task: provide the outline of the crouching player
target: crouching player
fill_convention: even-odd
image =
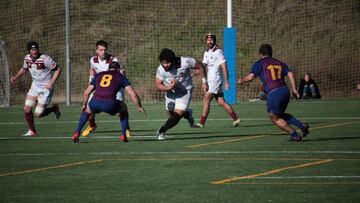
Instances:
[[[130,95],[132,100],[138,107],[138,111],[144,113],[146,117],[146,113],[142,105],[140,99],[138,95],[131,85],[130,81],[123,75],[119,71],[121,65],[117,62],[112,62],[109,66],[109,70],[96,74],[94,78],[87,88],[83,94],[83,100],[82,113],[77,127],[74,133],[72,138],[73,142],[78,142],[80,133],[85,124],[88,120],[90,114],[92,113],[97,114],[101,112],[105,112],[111,115],[119,115],[124,109],[124,105],[123,101],[116,100],[116,95],[120,88],[125,88],[126,92]],[[127,142],[126,132],[127,126],[127,117],[120,117],[120,121],[122,126],[122,133],[120,137],[120,141]],[[93,96],[88,105],[89,95],[94,92]]]

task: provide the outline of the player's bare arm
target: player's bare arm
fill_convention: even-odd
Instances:
[[[229,84],[228,75],[228,71],[226,62],[225,62],[220,65],[223,71],[224,80],[225,84],[225,89],[228,90],[230,86]]]
[[[208,86],[206,77],[205,68],[204,66],[200,61],[196,60],[195,67],[193,68],[198,69],[199,75],[202,79],[202,88],[205,93],[208,89]]]
[[[51,80],[47,83],[45,87],[50,90],[52,90],[55,83],[57,81],[61,74],[62,70],[60,67],[55,67],[57,68],[53,69],[54,73]]]
[[[133,88],[134,87],[130,86],[131,85],[125,87],[126,92],[130,95],[133,102],[137,105],[138,111],[144,113],[145,116],[147,116],[145,110],[142,105],[141,100],[137,93]]]
[[[237,84],[242,85],[240,84],[246,83],[252,81],[255,77],[256,76],[252,73],[249,73],[249,74],[243,77],[238,79]]]
[[[300,98],[300,96],[296,88],[296,83],[295,78],[293,72],[289,71],[291,72],[288,72],[287,77],[288,75],[290,81],[292,92],[297,96],[295,97]]]
[[[89,84],[86,90],[84,91],[83,96],[83,102],[82,111],[85,111],[86,110],[89,98],[89,95],[93,92],[95,87],[94,86],[94,85]]]
[[[166,92],[171,90],[175,87],[176,83],[176,80],[172,80],[169,84],[170,85],[165,85],[163,82],[163,80],[161,80],[157,78],[156,77],[155,85],[158,90],[162,92]]]
[[[94,70],[95,69],[90,66],[89,71],[89,84],[95,76],[96,75],[96,71]]]
[[[16,75],[11,77],[10,80],[10,82],[13,82],[17,80],[17,78],[21,77],[23,75],[27,72],[27,69],[21,68],[17,73]]]

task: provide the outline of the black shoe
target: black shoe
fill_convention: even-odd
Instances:
[[[304,134],[301,136],[305,137],[309,134],[309,130],[310,126],[306,123],[303,124],[304,128],[303,130],[302,128],[302,132]]]

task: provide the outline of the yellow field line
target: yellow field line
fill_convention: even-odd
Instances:
[[[85,161],[73,163],[67,164],[62,165],[52,166],[41,168],[27,170],[15,172],[8,173],[2,174],[0,174],[0,177],[16,175],[26,174],[27,173],[32,173],[37,172],[44,171],[52,169],[64,168],[69,167],[81,165],[91,163],[96,163],[101,162],[104,160],[102,159],[98,159],[100,160]]]
[[[255,182],[237,182],[235,183],[231,183],[229,184],[236,185],[272,185],[309,185],[307,186],[316,185],[349,185],[360,184],[360,182],[283,182],[285,183],[277,182],[267,182],[263,183]]]
[[[268,171],[261,173],[251,175],[236,177],[234,177],[227,179],[211,182],[213,184],[223,184],[239,180],[244,179],[249,179],[272,174],[278,173],[286,170],[300,168],[311,166],[315,165],[322,164],[334,161],[333,159],[328,159],[324,160],[315,162],[311,162],[293,166],[289,166],[281,168]]]
[[[350,121],[352,122],[347,122],[334,124],[322,126],[314,127],[310,127],[310,130],[319,129],[327,128],[331,127],[335,127],[337,126],[351,124],[355,123],[359,123],[360,121]]]
[[[245,137],[234,139],[233,139],[222,141],[213,142],[200,144],[187,146],[185,147],[192,148],[201,147],[210,145],[221,144],[225,143],[238,141],[245,140],[253,139],[269,136],[271,135],[259,135],[257,136],[253,136]]]
[[[233,139],[222,141],[213,142],[200,144],[195,145],[185,146],[188,148],[192,148],[201,147],[218,144],[222,144],[230,142],[234,142],[244,140],[254,139],[259,138],[271,136],[273,134],[265,134],[267,135],[249,136],[249,137]],[[327,128],[331,127],[335,127],[337,126],[351,124],[355,123],[359,123],[360,121],[354,121],[350,122],[340,123],[328,125],[316,127],[311,127],[310,130],[319,129]],[[300,131],[299,129],[298,131]]]

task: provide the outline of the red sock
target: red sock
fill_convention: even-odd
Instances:
[[[207,118],[208,117],[202,116],[201,117],[199,123],[203,125],[204,125]]]
[[[35,127],[34,124],[34,116],[32,112],[28,112],[30,113],[25,113],[25,118],[28,124],[29,129],[33,132],[36,133]]]
[[[238,117],[237,115],[234,111],[230,113],[231,118],[235,121],[236,119],[237,121]]]

